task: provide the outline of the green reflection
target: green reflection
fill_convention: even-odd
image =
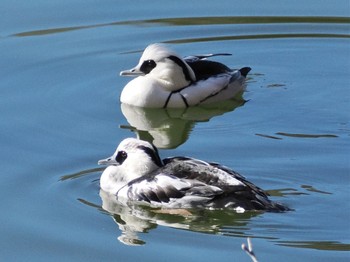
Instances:
[[[350,18],[346,17],[316,17],[294,16],[258,16],[236,17],[231,16],[227,17],[223,16],[224,17],[199,17],[177,18],[169,18],[149,20],[145,20],[145,22],[150,23],[163,23],[167,24],[180,26],[199,25],[204,25],[227,24],[255,24],[278,23],[350,23]]]
[[[243,92],[239,92],[233,99],[227,100],[217,103],[192,107],[176,109],[164,108],[145,108],[137,107],[125,104],[121,104],[121,110],[129,125],[122,125],[120,128],[129,129],[134,132],[139,139],[148,141],[154,144],[157,148],[166,149],[176,148],[185,142],[189,137],[191,132],[196,124],[200,122],[207,122],[212,118],[233,111],[237,108],[244,105],[246,101],[243,99]]]
[[[278,242],[278,245],[290,247],[304,248],[311,249],[323,250],[336,251],[350,251],[350,244],[343,243],[336,241],[282,241]]]
[[[339,137],[337,135],[329,134],[307,134],[297,133],[293,133],[277,132],[276,135],[287,137],[300,138],[335,138]],[[258,133],[255,134],[255,135],[267,138],[279,140],[282,140],[283,138],[276,136],[264,134]]]
[[[60,181],[71,180],[79,178],[92,173],[101,172],[106,168],[104,167],[98,167],[100,168],[96,168],[84,170],[71,174],[61,176]]]
[[[143,233],[147,233],[157,228],[158,225],[184,230],[209,234],[215,234],[231,236],[244,237],[249,236],[250,226],[249,227],[250,220],[262,214],[261,212],[252,212],[237,213],[236,211],[227,209],[220,210],[198,209],[162,209],[148,206],[141,203],[128,203],[128,205],[124,205],[117,201],[115,197],[106,193],[100,189],[100,195],[102,202],[102,209],[110,214],[120,230],[118,240],[122,243],[128,245],[142,245],[147,243],[141,239]],[[102,210],[98,205],[79,200],[82,203],[96,208]]]
[[[335,138],[339,137],[337,135],[329,134],[306,134],[292,133],[278,132],[275,134],[282,136],[290,137],[301,138]]]
[[[119,26],[123,25],[140,26],[163,25],[178,26],[191,26],[216,25],[239,24],[268,24],[299,23],[316,23],[321,24],[325,23],[328,24],[333,23],[342,24],[346,24],[350,23],[350,17],[316,17],[294,16],[266,16],[268,17],[258,16],[237,17],[229,16],[224,16],[222,17],[198,17],[176,18],[168,18],[144,20],[122,21],[82,26],[69,27],[46,29],[23,32],[12,35],[17,37],[36,36],[61,33],[76,30],[110,26]],[[332,34],[325,36],[328,34],[318,34],[320,37],[349,37],[349,35],[342,35]],[[300,34],[300,37],[305,37],[305,34]]]
[[[184,43],[205,42],[216,41],[239,40],[261,39],[265,39],[288,38],[350,38],[350,35],[342,34],[324,34],[316,33],[318,34],[310,33],[304,33],[300,34],[265,34],[249,35],[245,35],[223,36],[208,37],[196,38],[192,38],[182,39],[176,40],[164,41],[164,43],[170,43],[175,44]]]

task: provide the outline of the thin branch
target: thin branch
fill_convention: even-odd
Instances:
[[[258,262],[258,261],[255,255],[253,250],[253,246],[251,240],[251,238],[249,237],[247,237],[247,242],[248,246],[247,246],[243,243],[241,247],[243,251],[244,251],[249,255],[253,262]]]

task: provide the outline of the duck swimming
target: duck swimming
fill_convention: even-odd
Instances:
[[[213,103],[233,98],[236,94],[244,90],[245,79],[251,68],[245,67],[238,70],[233,70],[221,63],[209,60],[206,58],[222,55],[231,55],[229,54],[211,54],[196,56],[191,56],[182,58],[169,48],[162,44],[150,44],[144,51],[139,61],[138,65],[130,70],[122,71],[119,75],[126,76],[138,76],[126,85],[122,91],[120,99],[122,103],[141,107],[156,108],[181,108],[206,104]]]
[[[247,180],[242,176],[229,168],[216,163],[211,163],[188,157],[171,157],[162,160],[159,156],[157,148],[148,142],[132,138],[126,138],[121,142],[112,156],[106,159],[101,160],[97,163],[109,165],[102,174],[100,180],[100,186],[103,191],[116,196],[116,199],[122,203],[127,203],[132,200],[148,204],[152,206],[166,208],[192,208],[197,207],[213,209],[222,208],[231,208],[239,212],[249,210],[281,212],[290,210],[283,205],[269,199],[267,193]]]

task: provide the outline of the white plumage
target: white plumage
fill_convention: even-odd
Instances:
[[[237,210],[259,210],[280,212],[289,210],[288,208],[278,203],[269,200],[267,194],[261,189],[245,179],[244,177],[228,168],[215,163],[210,163],[197,159],[185,157],[174,157],[161,160],[157,150],[154,146],[147,142],[132,138],[127,138],[121,142],[113,155],[106,159],[99,161],[99,164],[106,164],[111,166],[106,168],[101,177],[100,182],[101,189],[108,193],[116,196],[116,199],[122,203],[128,203],[128,201],[136,201],[167,208],[191,208],[195,207],[214,208],[231,208]]]
[[[245,78],[250,70],[249,66],[238,70],[233,70],[218,62],[207,60],[209,57],[229,54],[212,54],[182,58],[172,50],[166,46],[161,44],[152,44],[145,49],[139,61],[138,65],[130,70],[123,71],[119,74],[123,76],[138,76],[126,85],[122,91],[120,99],[122,103],[141,107],[156,108],[179,108],[217,102],[233,98],[238,93],[244,90]]]

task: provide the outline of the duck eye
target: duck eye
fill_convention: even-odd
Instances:
[[[117,154],[116,159],[115,157],[116,162],[120,164],[120,165],[124,162],[127,157],[127,153],[124,151],[119,151]]]
[[[156,66],[156,64],[154,60],[147,60],[145,61],[144,61],[140,68],[140,71],[146,74],[150,73]]]

